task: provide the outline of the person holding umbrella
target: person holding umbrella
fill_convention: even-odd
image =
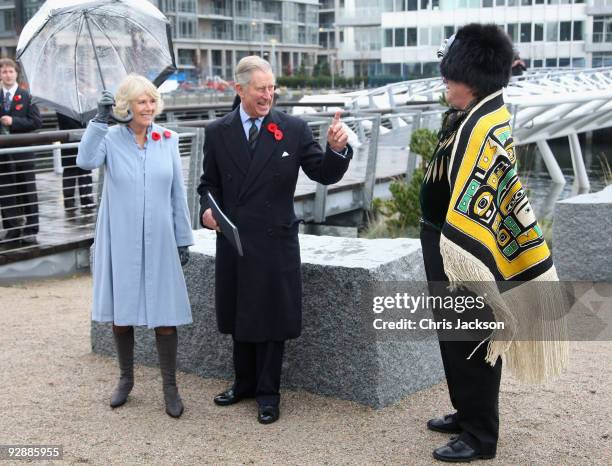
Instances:
[[[92,320],[112,323],[120,371],[120,377],[109,404],[114,408],[125,404],[134,383],[133,369],[134,325],[154,328],[163,384],[166,413],[173,417],[180,417],[184,409],[176,384],[177,326],[192,323],[191,310],[181,265],[186,264],[189,258],[188,246],[194,244],[182,175],[177,134],[154,123],[154,118],[162,111],[163,103],[155,85],[142,76],[131,74],[120,83],[115,100],[109,91],[103,91],[95,118],[89,123],[79,146],[77,165],[86,171],[105,166],[105,178],[96,227],[93,267],[93,297]],[[126,119],[133,115],[130,123],[108,127],[113,105],[117,116]]]

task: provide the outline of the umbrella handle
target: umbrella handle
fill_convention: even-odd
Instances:
[[[126,118],[117,117],[119,116],[115,115],[113,111],[111,111],[110,116],[109,114],[110,118],[111,119],[117,123],[126,124],[132,121],[133,117],[132,111],[128,109]]]

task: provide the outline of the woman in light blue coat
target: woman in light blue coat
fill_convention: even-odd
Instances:
[[[112,395],[110,405],[114,408],[125,403],[134,384],[133,371],[134,325],[145,326],[155,329],[167,414],[178,418],[184,409],[176,384],[177,326],[192,323],[190,306],[181,265],[188,261],[188,246],[194,244],[182,176],[177,134],[155,124],[152,120],[161,112],[163,103],[156,87],[143,76],[128,75],[119,87],[116,96],[115,114],[124,118],[130,109],[134,119],[127,125],[107,126],[114,101],[111,92],[105,91],[99,103],[97,116],[90,122],[79,146],[77,165],[88,170],[105,166],[104,186],[96,226],[93,267],[93,299],[92,320],[112,323],[120,371],[119,381]]]

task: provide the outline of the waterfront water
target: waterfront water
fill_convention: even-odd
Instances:
[[[548,142],[566,179],[566,185],[557,185],[552,182],[542,158],[534,145],[522,146],[517,149],[519,172],[521,180],[528,190],[529,198],[538,219],[552,219],[555,202],[582,193],[574,183],[574,176],[569,145],[567,138],[560,138]],[[595,133],[592,142],[587,142],[585,135],[581,135],[580,139],[586,168],[590,183],[590,192],[600,191],[606,186],[605,176],[600,157],[605,157],[611,167],[612,165],[612,130],[604,130]]]

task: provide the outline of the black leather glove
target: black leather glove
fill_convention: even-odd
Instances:
[[[106,90],[102,92],[102,93],[100,98],[98,102],[98,109],[96,114],[92,121],[108,124],[111,115],[113,104],[114,106],[115,102],[113,95],[110,91]]]
[[[190,252],[188,246],[182,246],[178,247],[178,252],[180,260],[181,266],[185,266],[188,262],[190,257]]]

